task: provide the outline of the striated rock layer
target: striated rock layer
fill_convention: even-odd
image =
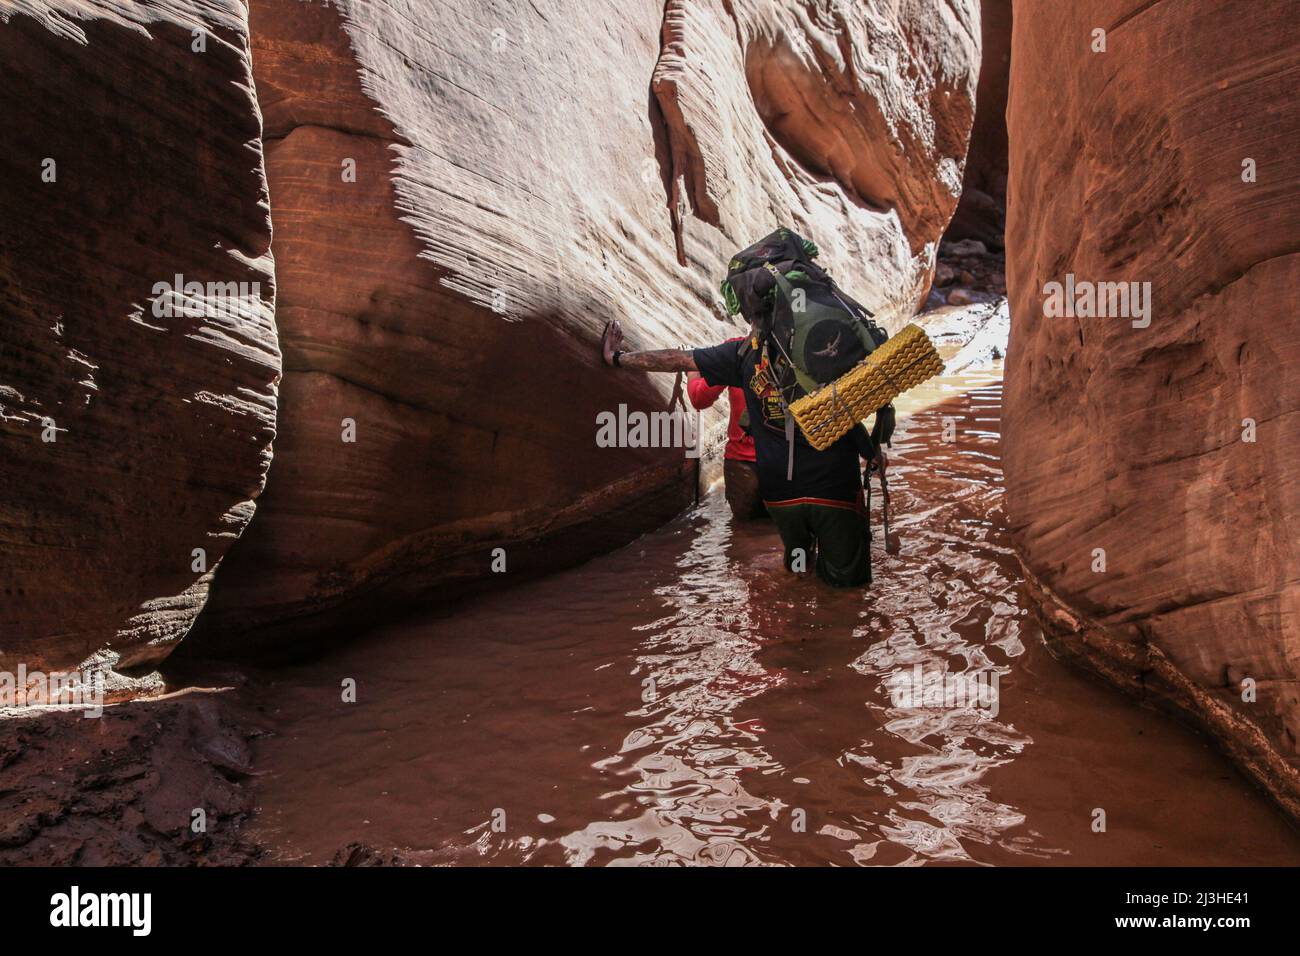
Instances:
[[[1169,4],[1114,0],[1087,4],[1019,4],[1015,14],[1009,129],[1012,146],[1007,243],[1012,322],[1004,448],[1008,505],[1025,563],[1046,599],[1058,646],[1134,692],[1171,703],[1194,717],[1293,814],[1300,814],[1300,683],[1300,325],[1294,295],[1300,284],[1300,112],[1293,107],[1300,48],[1294,11],[1285,2]],[[1150,282],[1150,321],[1044,316],[1044,286],[1071,273],[1077,282]],[[1105,29],[1106,52],[1092,52],[1094,28]]]
[[[681,404],[681,381],[614,372],[595,365],[595,346],[606,320],[621,318],[634,348],[716,343],[733,334],[715,291],[731,251],[788,222],[820,241],[830,267],[852,293],[894,321],[909,315],[928,284],[935,243],[956,202],[971,120],[978,55],[975,4],[866,3],[850,7],[806,0],[671,0],[666,6],[587,0],[463,3],[343,2],[333,5],[251,0],[254,66],[265,125],[278,280],[277,320],[286,362],[275,464],[257,519],[218,581],[194,651],[240,650],[351,622],[447,591],[563,564],[618,545],[679,510],[695,495],[695,465],[679,449],[598,448],[595,417],[604,410],[661,411]],[[492,573],[496,547],[504,548],[504,574]]]
[[[0,127],[5,133],[0,158],[0,487],[0,671],[68,669],[88,659],[125,668],[157,662],[185,634],[203,604],[214,569],[251,517],[270,460],[279,360],[274,327],[270,223],[244,6],[237,0],[179,0],[142,4],[21,0],[0,5]],[[179,276],[203,285],[182,302],[158,286]],[[155,314],[154,301],[185,308],[168,317]]]

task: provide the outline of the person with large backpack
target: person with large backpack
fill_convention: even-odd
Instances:
[[[854,587],[871,582],[870,537],[859,458],[884,470],[880,445],[889,442],[894,413],[890,405],[878,412],[873,435],[860,423],[821,451],[813,447],[799,430],[788,407],[794,400],[847,373],[888,337],[873,321],[871,313],[842,292],[815,262],[817,247],[784,227],[732,258],[721,292],[731,314],[740,313],[750,322],[749,336],[708,348],[623,351],[621,326],[615,319],[605,327],[601,353],[606,364],[621,369],[669,372],[698,371],[709,385],[742,388],[750,432],[754,440],[759,489],[783,541],[786,569],[797,571],[813,568],[822,580],[836,587]]]

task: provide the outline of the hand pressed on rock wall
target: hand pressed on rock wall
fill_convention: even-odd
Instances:
[[[697,371],[693,353],[682,349],[667,349],[640,351],[625,351],[621,349],[623,338],[621,324],[616,320],[612,320],[606,325],[602,338],[602,359],[606,365],[632,370],[666,372]]]

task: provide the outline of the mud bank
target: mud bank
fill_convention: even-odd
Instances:
[[[0,720],[0,865],[244,865],[262,858],[265,852],[244,834],[244,827],[253,812],[251,740],[262,731],[230,691],[197,690],[164,699],[138,701],[106,707],[100,717],[89,718],[67,711]]]

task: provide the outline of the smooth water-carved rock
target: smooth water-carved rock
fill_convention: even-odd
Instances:
[[[1195,718],[1293,814],[1300,814],[1300,455],[1300,324],[1293,302],[1300,283],[1300,115],[1293,106],[1300,49],[1293,10],[1284,2],[1155,4],[1131,1],[1100,4],[1017,4],[1008,127],[1012,146],[1007,243],[1012,321],[1004,447],[1008,505],[1026,565],[1050,600],[1058,644],[1126,687],[1176,705]],[[1080,291],[1102,282],[1134,283],[1144,315],[1106,290],[1107,317],[1045,317],[1045,286],[1068,280]]]
[[[278,277],[278,318],[286,368],[275,466],[255,524],[218,581],[198,649],[230,648],[343,624],[477,583],[501,582],[617,546],[677,511],[695,495],[695,465],[679,449],[597,448],[596,416],[626,403],[634,410],[663,411],[680,398],[681,382],[607,370],[595,363],[596,343],[606,320],[620,318],[634,347],[711,344],[735,334],[715,292],[730,254],[784,221],[820,241],[830,269],[857,298],[897,321],[910,314],[928,284],[934,245],[956,202],[972,114],[979,44],[968,4],[876,3],[831,8],[822,3],[673,0],[665,6],[598,0],[480,3],[469,18],[459,2],[301,4],[292,0],[252,0],[254,67],[265,122]]]
[[[0,8],[0,130],[0,319],[0,435],[5,453],[0,468],[0,669],[65,670],[91,658],[104,665],[143,666],[157,661],[185,634],[204,602],[214,569],[250,519],[270,461],[279,361],[274,325],[270,224],[244,6],[236,0],[135,4],[20,0]],[[166,289],[180,281],[180,299]]]
[[[980,63],[974,12],[959,5],[942,14],[927,4],[832,6],[798,0],[669,0],[665,12],[662,55],[654,73],[654,88],[666,118],[673,159],[673,200],[697,217],[743,235],[756,235],[789,209],[805,232],[821,239],[841,273],[851,276],[869,302],[899,316],[917,304],[933,261],[925,247],[944,229],[955,207],[973,114],[973,79]]]

